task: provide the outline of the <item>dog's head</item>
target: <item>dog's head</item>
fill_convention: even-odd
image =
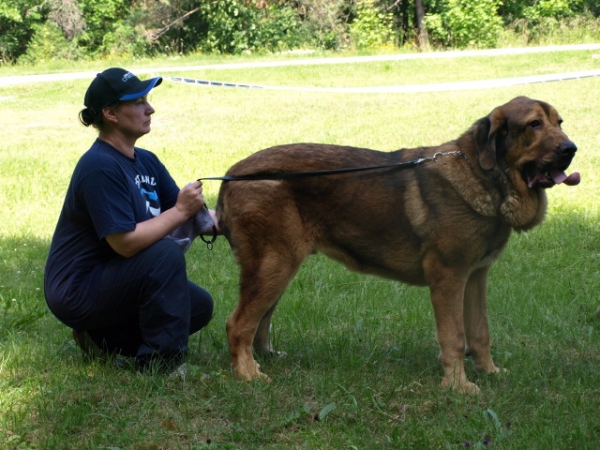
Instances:
[[[568,176],[565,173],[576,152],[577,148],[561,129],[562,120],[555,108],[545,102],[520,96],[505,104],[496,108],[486,117],[477,122],[477,143],[479,163],[483,170],[490,170],[497,164],[512,171],[517,171],[525,184],[531,189],[551,187],[560,183],[575,185],[580,182],[579,173],[575,172]]]

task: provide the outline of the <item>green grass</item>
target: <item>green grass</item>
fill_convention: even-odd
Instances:
[[[142,376],[111,364],[85,363],[66,329],[48,312],[43,299],[42,274],[49,243],[73,166],[95,136],[76,121],[88,80],[0,87],[2,130],[0,145],[0,398],[0,448],[37,449],[385,449],[458,449],[470,442],[473,448],[520,449],[597,449],[600,445],[600,321],[595,312],[600,305],[599,154],[600,78],[476,91],[410,94],[325,94],[197,87],[165,81],[150,98],[157,111],[152,132],[138,143],[158,154],[180,185],[201,176],[222,175],[232,163],[262,148],[282,143],[306,141],[354,145],[386,150],[439,143],[454,138],[496,106],[522,94],[555,104],[565,121],[563,127],[580,148],[572,167],[583,175],[578,187],[558,186],[549,191],[550,206],[546,222],[529,233],[515,235],[492,270],[489,289],[489,311],[494,359],[511,372],[500,376],[483,376],[467,363],[468,374],[482,388],[480,396],[466,397],[442,390],[432,313],[427,290],[352,273],[320,255],[307,260],[283,298],[274,318],[274,343],[287,357],[259,361],[273,383],[246,383],[232,379],[224,325],[237,300],[238,271],[226,241],[221,237],[211,253],[199,242],[187,255],[190,277],[211,291],[216,301],[216,315],[207,329],[192,339],[191,362],[200,366],[204,375],[181,381]],[[270,85],[307,86],[365,86],[460,81],[592,69],[600,65],[596,52],[564,52],[524,56],[482,57],[458,59],[182,73],[186,76]],[[211,207],[216,201],[218,182],[204,183]],[[156,67],[197,61],[153,61]]]

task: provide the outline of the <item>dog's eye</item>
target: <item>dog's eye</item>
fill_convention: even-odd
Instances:
[[[536,129],[540,128],[541,126],[542,125],[540,120],[533,120],[529,125],[531,128]]]

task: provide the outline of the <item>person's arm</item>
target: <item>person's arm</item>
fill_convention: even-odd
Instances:
[[[127,258],[131,257],[163,238],[185,222],[189,218],[197,213],[203,207],[205,202],[202,193],[202,186],[201,182],[197,181],[187,185],[179,192],[175,206],[165,211],[156,217],[143,222],[137,223],[135,230],[121,233],[114,233],[106,236],[106,240],[113,250],[122,256]]]

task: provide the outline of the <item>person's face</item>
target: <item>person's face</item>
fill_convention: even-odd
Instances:
[[[112,108],[112,121],[116,128],[124,134],[137,138],[149,133],[151,129],[151,116],[155,111],[148,101],[147,96],[143,96],[138,99],[120,102],[117,107]]]

